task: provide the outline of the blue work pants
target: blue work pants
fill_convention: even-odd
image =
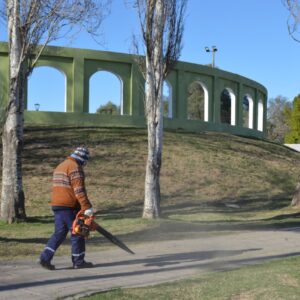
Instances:
[[[73,265],[79,265],[84,262],[85,250],[85,239],[81,236],[72,234],[72,225],[74,220],[76,216],[77,210],[65,209],[53,210],[54,214],[55,222],[55,230],[53,234],[49,240],[44,250],[41,254],[40,259],[45,262],[49,262],[50,263],[55,253],[55,252],[65,239],[69,231],[71,231],[71,257]]]

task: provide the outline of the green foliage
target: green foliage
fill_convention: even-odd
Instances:
[[[188,99],[187,118],[191,120],[204,120],[204,93],[203,89],[199,83],[195,82],[190,85],[190,86],[188,90],[188,95],[189,93]]]
[[[290,131],[289,118],[292,108],[292,103],[285,98],[286,97],[278,96],[274,99],[270,99],[268,104],[267,119],[267,137],[272,141],[280,143],[283,143],[288,132]]]
[[[300,143],[300,94],[294,98],[293,103],[293,107],[291,111],[287,112],[286,113],[286,114],[290,128],[290,130],[287,134],[285,138],[285,143],[295,144],[296,143]]]
[[[100,114],[115,115],[119,115],[120,113],[120,107],[116,105],[110,101],[108,101],[105,105],[101,105],[97,110],[96,113]]]

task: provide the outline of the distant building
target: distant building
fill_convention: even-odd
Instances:
[[[286,144],[284,145],[296,151],[300,152],[300,144]]]

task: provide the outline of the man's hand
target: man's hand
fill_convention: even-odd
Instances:
[[[84,216],[85,215],[90,217],[91,216],[93,216],[94,212],[93,213],[93,208],[88,208],[90,209],[86,209],[84,212]]]

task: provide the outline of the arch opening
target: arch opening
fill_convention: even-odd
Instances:
[[[195,81],[190,84],[188,88],[187,110],[187,118],[190,120],[197,120],[208,121],[208,91],[205,85],[199,81]]]
[[[163,113],[164,117],[168,118],[172,118],[173,117],[172,98],[172,87],[170,83],[166,80],[163,83]]]
[[[66,75],[60,70],[56,68],[47,66],[37,66],[33,71],[28,81],[27,106],[27,110],[34,111],[66,112]]]
[[[221,123],[229,124],[231,125],[235,125],[236,113],[235,109],[236,105],[236,98],[234,94],[231,89],[227,88],[226,88],[222,91],[221,95],[220,104],[220,117]]]
[[[89,106],[88,112],[93,113],[113,115],[123,115],[123,82],[121,78],[113,73],[108,71],[101,70],[95,73],[90,77],[89,84]]]

